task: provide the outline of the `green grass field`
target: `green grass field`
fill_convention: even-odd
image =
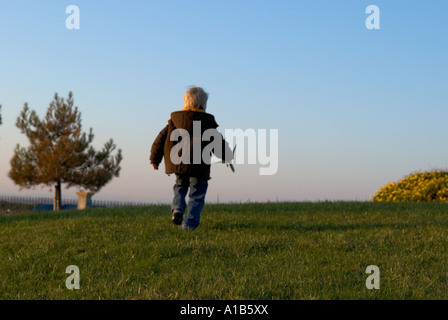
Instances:
[[[129,207],[110,209],[19,214],[0,217],[0,299],[270,299],[292,300],[300,299],[448,299],[448,204],[344,202],[319,202],[315,203],[289,203],[209,204],[204,208],[200,227],[194,231],[185,231],[171,223],[168,206]],[[80,290],[67,290],[65,283],[68,276],[65,272],[68,265],[77,265],[80,271]],[[377,265],[380,271],[380,290],[366,289],[366,267],[370,265]]]

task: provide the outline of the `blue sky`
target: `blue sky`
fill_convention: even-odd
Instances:
[[[273,1],[262,0],[228,1],[30,1],[16,0],[0,2],[0,100],[3,122],[0,128],[0,194],[52,195],[48,187],[20,191],[7,176],[10,160],[17,142],[24,146],[28,143],[15,126],[15,120],[26,102],[42,117],[55,92],[64,97],[71,90],[82,114],[84,129],[93,128],[97,148],[111,137],[123,151],[122,174],[101,190],[94,198],[158,202],[169,202],[174,177],[150,170],[148,158],[152,141],[168,120],[170,112],[182,108],[184,91],[191,85],[203,86],[210,94],[208,111],[215,115],[222,132],[227,129],[279,129],[279,170],[274,176],[259,176],[257,165],[238,165],[234,175],[220,163],[213,166],[208,201],[230,201],[321,200],[368,200],[375,190],[414,171],[448,167],[447,125],[448,107],[448,43],[446,18],[448,7],[447,1],[378,0],[362,1],[339,0]],[[65,27],[66,7],[73,4],[80,8],[80,30],[69,30]],[[380,8],[380,30],[369,30],[365,27],[366,7],[372,4]],[[74,198],[76,189],[63,189],[63,196]]]

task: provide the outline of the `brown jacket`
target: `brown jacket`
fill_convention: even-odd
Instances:
[[[151,163],[159,165],[163,157],[165,158],[165,172],[168,174],[183,174],[202,179],[210,179],[210,164],[205,163],[201,157],[200,163],[193,164],[193,143],[201,143],[201,156],[204,147],[211,143],[210,141],[201,141],[193,138],[193,125],[194,121],[200,121],[201,132],[201,137],[206,129],[216,129],[218,126],[213,115],[204,112],[194,111],[177,111],[172,113],[167,125],[160,132],[152,145],[150,159]],[[190,159],[189,163],[185,163],[181,162],[177,164],[173,163],[170,158],[171,149],[177,144],[183,141],[170,141],[171,133],[176,129],[183,129],[189,132],[190,138]],[[233,154],[221,134],[219,135],[222,140],[222,150],[213,150],[214,155],[226,162],[230,162],[233,158]]]

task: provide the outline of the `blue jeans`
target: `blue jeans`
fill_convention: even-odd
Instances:
[[[205,179],[200,179],[183,175],[176,174],[176,180],[173,188],[174,194],[173,202],[171,207],[172,213],[177,212],[185,213],[184,212],[187,206],[185,199],[189,188],[189,199],[187,211],[182,223],[182,229],[195,229],[199,226],[200,220],[200,215],[205,202],[205,197],[208,186],[208,181]]]

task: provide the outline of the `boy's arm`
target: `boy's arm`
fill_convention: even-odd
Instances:
[[[234,156],[232,151],[228,143],[220,133],[220,137],[222,140],[222,149],[220,150],[214,150],[213,152],[215,156],[222,160],[223,163],[230,163],[233,159]]]
[[[223,149],[222,151],[224,156],[225,157],[221,158],[224,163],[229,163],[234,159],[234,155],[233,152],[230,147],[227,141],[225,141],[224,137],[222,138],[223,142]]]
[[[230,148],[229,145],[222,135],[223,134],[219,133],[220,137],[222,140],[222,149],[220,150],[214,150],[214,155],[220,159],[221,159],[223,163],[230,163],[233,159],[234,157],[233,152]],[[216,121],[214,117],[213,116],[214,128],[216,131],[218,127],[219,126]]]
[[[160,132],[155,140],[152,145],[151,149],[150,160],[152,166],[156,171],[158,168],[158,166],[162,160],[164,155],[164,146],[168,131],[168,125],[166,125]]]

